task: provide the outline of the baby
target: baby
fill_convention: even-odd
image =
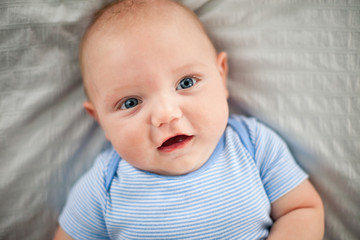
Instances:
[[[67,203],[59,219],[60,226],[54,239],[269,239],[322,239],[324,228],[322,201],[305,174],[296,164],[283,141],[272,131],[255,120],[239,116],[229,116],[226,83],[228,69],[226,52],[217,53],[196,15],[181,4],[170,0],[158,0],[136,1],[116,1],[101,10],[84,36],[80,55],[82,72],[88,100],[84,104],[85,109],[102,127],[106,137],[112,144],[112,148],[99,155],[93,167],[77,183],[72,190]]]

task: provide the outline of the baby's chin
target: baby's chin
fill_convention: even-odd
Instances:
[[[146,172],[150,172],[157,175],[164,176],[170,176],[174,177],[179,176],[183,176],[191,173],[196,171],[200,169],[206,161],[206,159],[203,163],[199,164],[193,164],[195,163],[189,161],[189,163],[187,164],[183,162],[185,161],[178,162],[181,164],[175,164],[172,166],[166,165],[168,166],[157,169],[151,169],[148,171]]]

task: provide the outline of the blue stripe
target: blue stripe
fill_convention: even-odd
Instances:
[[[228,121],[228,124],[235,129],[239,136],[243,144],[249,152],[253,159],[254,157],[255,159],[255,149],[251,141],[246,124],[244,122],[242,119],[240,121],[235,119],[234,117],[230,117]]]
[[[118,168],[119,163],[121,158],[120,157],[115,151],[114,152],[111,158],[110,163],[108,167],[107,174],[106,172],[105,187],[108,192],[109,191],[112,181],[115,175]]]

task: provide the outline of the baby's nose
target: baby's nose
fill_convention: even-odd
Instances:
[[[162,126],[162,125],[171,123],[174,120],[178,119],[182,116],[182,112],[180,107],[176,100],[172,99],[163,99],[163,100],[156,104],[154,106],[151,113],[151,121],[153,126],[158,127]]]

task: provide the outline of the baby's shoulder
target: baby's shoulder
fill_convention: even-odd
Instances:
[[[250,134],[253,134],[256,130],[259,125],[262,125],[257,119],[253,117],[248,117],[243,115],[239,115],[231,114],[228,121],[229,123],[233,123],[235,122],[239,124],[241,124],[246,127],[246,128]]]
[[[98,154],[91,168],[80,178],[79,183],[80,184],[86,184],[93,185],[96,181],[96,183],[100,183],[100,185],[105,185],[105,181],[108,169],[115,155],[116,151],[111,147]]]
[[[237,115],[233,114],[235,115],[230,115],[228,122],[228,126],[229,126],[234,129],[238,130],[243,133],[239,135],[245,135],[246,138],[250,138],[253,144],[258,134],[261,134],[262,129],[264,126],[257,119],[253,117],[249,117],[241,115]]]
[[[110,147],[98,154],[94,162],[93,167],[93,168],[97,168],[102,170],[106,170],[108,167],[112,159],[116,153],[115,149],[112,147]]]
[[[256,139],[258,138],[262,138],[265,136],[270,135],[273,137],[278,137],[277,133],[269,127],[262,122],[257,119],[253,117],[248,117],[241,115],[230,115],[229,119],[229,123],[234,122],[235,122],[239,123],[243,125],[247,131],[251,140],[255,143]]]

